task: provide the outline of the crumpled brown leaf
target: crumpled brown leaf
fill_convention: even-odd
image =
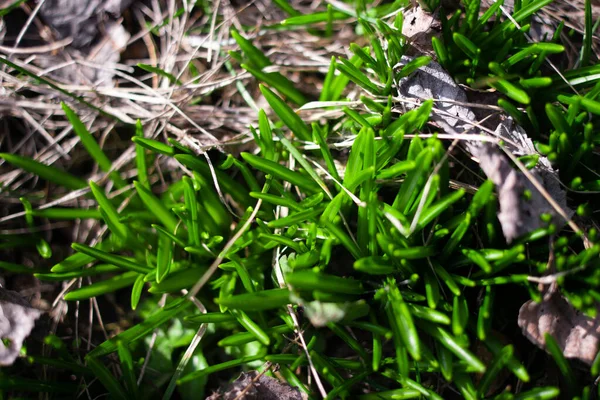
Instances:
[[[521,328],[524,335],[533,343],[540,348],[545,350],[545,333],[551,334],[558,344],[566,358],[577,359],[591,366],[599,350],[600,332],[600,313],[594,320],[577,310],[556,290],[550,290],[544,297],[542,303],[536,303],[531,300],[525,303],[519,311],[518,324]]]
[[[560,226],[564,221],[521,171],[514,169],[508,157],[495,145],[478,141],[466,142],[466,149],[478,160],[482,169],[497,188],[500,207],[499,218],[505,238],[509,242],[521,236],[544,226],[544,222],[538,217],[544,212],[553,216],[553,223]],[[465,92],[439,64],[432,61],[408,77],[401,80],[398,88],[401,96],[405,98],[415,98],[423,100],[432,99],[436,100],[431,119],[449,133],[478,133],[482,130],[471,123],[476,121],[475,115],[469,107],[463,104],[469,102]],[[495,129],[495,134],[507,140],[506,148],[515,155],[536,154],[533,144],[523,129],[514,123],[511,118],[505,118]],[[573,215],[566,205],[566,193],[559,187],[557,175],[545,157],[540,157],[540,162],[531,172],[542,184],[554,199],[568,215]],[[524,194],[527,190],[533,195],[526,202]],[[411,57],[403,57],[403,62],[409,62]]]
[[[402,27],[402,34],[407,37],[414,46],[418,46],[421,51],[432,51],[431,39],[441,27],[439,19],[434,17],[434,15],[423,10],[423,8],[417,5],[404,12],[404,21]]]
[[[31,307],[27,301],[16,292],[6,290],[0,287],[0,366],[7,366],[12,365],[18,356],[25,338],[29,335],[41,313],[41,311]]]
[[[244,372],[226,388],[217,392],[206,398],[206,400],[233,400],[242,394],[241,398],[247,400],[303,400],[303,397],[299,390],[268,376],[260,374],[256,371],[252,371],[248,373]]]

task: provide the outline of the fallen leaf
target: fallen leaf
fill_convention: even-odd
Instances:
[[[404,13],[404,20],[402,28],[402,34],[409,38],[421,33],[426,33],[431,30],[431,28],[435,21],[433,15],[426,12],[419,6],[415,6],[409,10]]]
[[[600,332],[600,316],[592,319],[576,309],[556,290],[551,290],[544,297],[542,303],[537,303],[531,300],[525,303],[519,311],[518,324],[521,328],[524,336],[541,349],[546,350],[544,335],[547,333],[551,334],[558,344],[566,358],[577,359],[591,366],[599,350]]]
[[[26,300],[16,292],[6,290],[0,287],[0,366],[7,366],[12,365],[18,356],[25,338],[29,335],[41,313],[39,310],[32,308]]]
[[[450,127],[465,130],[468,122],[475,120],[475,114],[464,104],[468,102],[466,94],[462,88],[454,82],[453,78],[445,71],[441,65],[434,61],[420,68],[411,75],[400,80],[398,87],[401,97],[424,100],[433,99],[435,102],[434,106],[437,110],[432,112],[432,118],[435,122],[442,123]],[[413,57],[403,56],[401,62],[405,64],[411,61]]]
[[[536,229],[544,227],[545,223],[540,218],[540,214],[545,213],[553,216],[552,222],[559,226],[565,222],[522,172],[514,168],[505,155],[497,147],[487,144],[478,143],[469,146],[471,153],[479,158],[481,168],[494,183],[497,189],[500,208],[498,216],[504,235],[509,242]],[[521,127],[513,123],[511,117],[501,121],[495,131],[495,136],[506,139],[510,139],[505,146],[513,154],[517,156],[537,154],[532,141]],[[557,175],[547,158],[540,156],[537,166],[531,171],[534,178],[538,180],[550,195],[566,213],[570,217],[574,212],[567,207],[566,193],[561,189]],[[532,194],[530,198],[526,200],[525,193],[527,191]]]
[[[495,145],[478,141],[468,141],[465,147],[479,161],[481,169],[496,186],[500,208],[498,216],[505,237],[508,242],[546,225],[539,217],[543,212],[553,216],[552,222],[560,227],[566,221],[562,218],[522,172],[514,168],[509,158]],[[467,106],[468,100],[465,92],[439,64],[432,61],[408,77],[402,79],[399,84],[399,92],[402,98],[426,100],[431,99],[435,100],[434,109],[430,118],[449,134],[480,133],[482,129],[472,124],[476,121],[475,113]],[[504,118],[495,128],[495,136],[505,139],[507,150],[518,156],[522,155],[537,154],[532,141],[523,129],[514,123],[511,118]],[[560,187],[557,175],[546,158],[540,155],[538,165],[530,172],[541,183],[552,197],[570,217],[574,212],[567,207],[566,194]],[[402,61],[406,63],[410,61],[411,57],[403,57]],[[531,193],[530,199],[525,200],[525,192]],[[406,107],[415,107],[410,104]]]

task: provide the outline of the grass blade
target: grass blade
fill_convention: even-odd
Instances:
[[[19,156],[14,154],[0,153],[0,157],[9,163],[28,172],[40,177],[40,178],[72,190],[76,190],[81,189],[87,186],[86,182],[64,171],[58,169],[54,167],[43,164],[30,158]]]
[[[294,111],[278,96],[268,88],[262,85],[259,85],[261,92],[273,110],[283,122],[294,134],[299,140],[310,141],[312,136],[310,129]]]
[[[118,290],[133,284],[138,276],[138,272],[126,272],[124,274],[80,288],[72,291],[64,295],[64,301],[79,301],[88,299]]]

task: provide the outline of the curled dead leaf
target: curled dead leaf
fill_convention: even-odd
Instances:
[[[525,303],[519,311],[518,324],[521,328],[524,336],[541,349],[546,350],[544,335],[548,333],[554,337],[566,358],[577,359],[589,365],[593,363],[594,359],[598,352],[600,340],[600,315],[592,319],[576,309],[556,290],[550,290],[544,297],[542,302],[538,303],[531,300]]]

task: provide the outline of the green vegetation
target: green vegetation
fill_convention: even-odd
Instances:
[[[278,377],[312,398],[377,399],[443,398],[552,399],[560,395],[589,400],[596,391],[590,371],[575,374],[553,337],[546,338],[550,355],[539,353],[534,357],[556,366],[561,382],[543,383],[544,366],[531,365],[535,346],[525,342],[516,323],[519,301],[543,299],[536,278],[554,273],[561,294],[580,312],[595,317],[600,296],[600,243],[596,230],[585,224],[580,232],[550,224],[506,245],[497,216],[498,200],[493,183],[480,172],[464,173],[460,156],[451,157],[450,143],[429,120],[436,103],[429,99],[410,111],[398,111],[397,82],[435,59],[459,82],[476,89],[492,89],[501,94],[498,106],[522,125],[557,171],[579,218],[597,214],[600,204],[591,200],[600,187],[599,146],[600,74],[593,55],[591,9],[589,5],[578,67],[557,72],[547,62],[563,67],[558,56],[567,51],[560,39],[561,24],[554,36],[533,44],[526,36],[533,18],[550,0],[516,1],[511,19],[502,15],[499,1],[482,13],[479,0],[463,0],[457,10],[438,9],[442,33],[431,41],[435,56],[419,56],[399,68],[411,45],[402,34],[402,0],[373,6],[364,0],[331,3],[312,14],[302,14],[284,0],[274,1],[290,17],[267,29],[301,31],[316,38],[333,35],[338,24],[351,24],[360,35],[350,47],[351,57],[333,57],[327,73],[320,74],[320,96],[308,94],[283,70],[272,70],[273,62],[244,31],[230,31],[240,50],[230,51],[230,66],[255,78],[265,102],[250,130],[255,145],[238,156],[214,151],[203,153],[189,140],[146,136],[146,124],[125,125],[135,147],[136,176],[124,176],[80,118],[87,100],[60,103],[83,148],[105,178],[88,182],[75,170],[68,172],[21,155],[0,153],[5,165],[39,176],[40,185],[50,185],[50,200],[79,189],[92,208],[33,207],[26,195],[23,199],[25,226],[34,227],[45,221],[91,220],[99,226],[97,240],[71,244],[72,253],[52,266],[38,265],[33,273],[42,281],[71,283],[64,298],[72,308],[108,296],[128,310],[129,322],[115,335],[105,340],[97,334],[84,354],[70,350],[86,348],[53,335],[46,338],[44,357],[27,348],[20,362],[69,372],[36,379],[17,365],[0,373],[0,389],[8,400],[10,393],[46,392],[53,399],[88,389],[113,399],[172,398],[198,399],[218,388],[218,380],[232,381],[242,369],[260,371]],[[43,236],[33,232],[24,240],[0,234],[1,248],[37,251],[44,259],[56,259]],[[138,67],[180,86],[184,78],[142,63]],[[159,178],[154,164],[167,161],[181,169]],[[15,274],[29,271],[25,266],[0,261],[0,268]],[[311,104],[335,117],[311,119],[306,112]],[[13,75],[28,78],[24,69],[1,57]],[[520,161],[533,168],[539,154]],[[352,102],[344,96],[356,90]],[[239,80],[242,95],[248,91]],[[598,375],[598,361],[591,370]]]

